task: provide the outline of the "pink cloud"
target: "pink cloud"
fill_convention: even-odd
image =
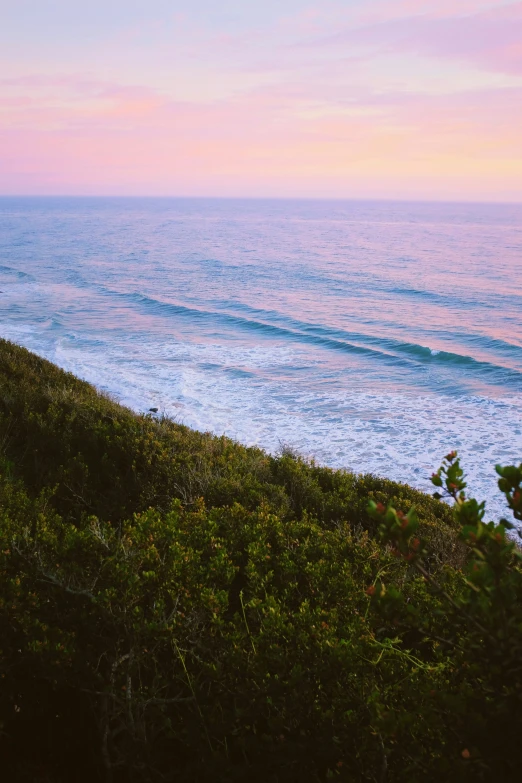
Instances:
[[[477,14],[490,10],[502,9],[506,7],[505,2],[497,0],[456,0],[381,0],[381,2],[372,3],[371,6],[362,7],[361,18],[372,18],[376,20],[385,21],[389,19],[417,16],[426,16],[432,19],[443,18],[462,17]]]
[[[506,6],[501,6],[475,14],[460,14],[432,16],[416,15],[349,29],[329,39],[330,43],[369,47],[373,53],[412,53],[416,55],[447,58],[458,61],[466,61],[492,71],[522,75],[522,1]],[[400,6],[408,9],[409,2]]]
[[[266,194],[297,195],[463,197],[522,198],[522,141],[516,131],[522,124],[522,90],[492,91],[489,105],[477,94],[415,98],[403,94],[368,97],[367,104],[376,111],[370,115],[351,113],[339,105],[309,112],[300,98],[279,90],[260,90],[229,100],[199,104],[173,101],[153,91],[100,84],[94,97],[90,87],[83,92],[84,101],[68,100],[70,85],[40,98],[3,104],[4,119],[0,133],[0,192],[99,193],[214,195]]]

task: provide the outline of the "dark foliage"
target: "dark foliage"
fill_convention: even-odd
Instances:
[[[498,526],[479,527],[476,518],[453,515],[448,505],[391,481],[318,467],[286,452],[276,458],[226,439],[195,432],[166,419],[135,415],[81,381],[17,346],[0,340],[0,681],[0,757],[5,778],[23,783],[205,781],[414,781],[519,780],[521,756],[514,737],[520,729],[521,587],[516,551]],[[508,472],[501,479],[518,514],[520,476]],[[474,577],[478,550],[491,570]],[[468,554],[472,533],[480,542]]]

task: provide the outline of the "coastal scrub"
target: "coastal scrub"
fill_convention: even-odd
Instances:
[[[0,725],[0,756],[7,778],[25,783],[196,781],[467,781],[518,780],[522,762],[520,746],[522,579],[517,551],[504,534],[507,524],[484,526],[479,505],[464,496],[454,513],[446,503],[385,479],[323,468],[287,453],[278,457],[150,415],[136,415],[80,380],[16,345],[0,340]],[[515,514],[519,513],[521,475],[503,467],[500,480]],[[438,475],[451,493],[460,465],[455,454]]]

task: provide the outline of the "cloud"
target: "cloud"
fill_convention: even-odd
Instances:
[[[358,49],[365,48],[374,55],[378,53],[399,54],[412,53],[420,57],[428,56],[470,62],[484,69],[518,75],[522,75],[522,3],[518,2],[505,6],[500,6],[474,14],[455,13],[450,15],[440,14],[436,16],[418,15],[396,18],[368,25],[352,27],[329,38],[323,45],[354,46]],[[459,4],[454,4],[460,10]]]
[[[355,107],[308,101],[302,96],[287,94],[283,88],[253,91],[232,99],[205,103],[178,102],[153,91],[107,83],[74,83],[56,78],[43,97],[2,103],[0,192],[102,193],[186,195],[269,195],[380,196],[459,197],[522,198],[522,143],[515,130],[522,122],[522,90],[492,91],[493,113],[474,92],[448,101],[446,96],[425,96],[422,100],[402,93],[369,99]],[[506,118],[500,125],[491,118],[500,114]]]
[[[244,9],[239,21],[199,24],[196,14],[164,17],[154,18],[111,32],[100,47],[89,51],[87,60],[43,61],[31,69],[30,59],[4,61],[0,83],[0,190],[4,192],[123,193],[375,196],[522,199],[522,30],[522,4],[474,0],[374,0],[370,3],[326,1],[317,7],[297,0],[290,5],[271,3],[269,16],[257,27]]]

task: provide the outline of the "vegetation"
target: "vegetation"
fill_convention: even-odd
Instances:
[[[522,575],[519,553],[506,534],[509,522],[483,523],[484,507],[467,497],[458,455],[450,453],[432,481],[455,500],[455,508],[401,484],[320,467],[287,453],[277,457],[149,415],[137,416],[85,383],[11,343],[0,340],[0,758],[5,779],[27,783],[206,781],[288,783],[300,781],[519,781],[522,764],[520,741],[522,693]],[[522,519],[522,468],[500,468],[500,483],[516,519]]]

